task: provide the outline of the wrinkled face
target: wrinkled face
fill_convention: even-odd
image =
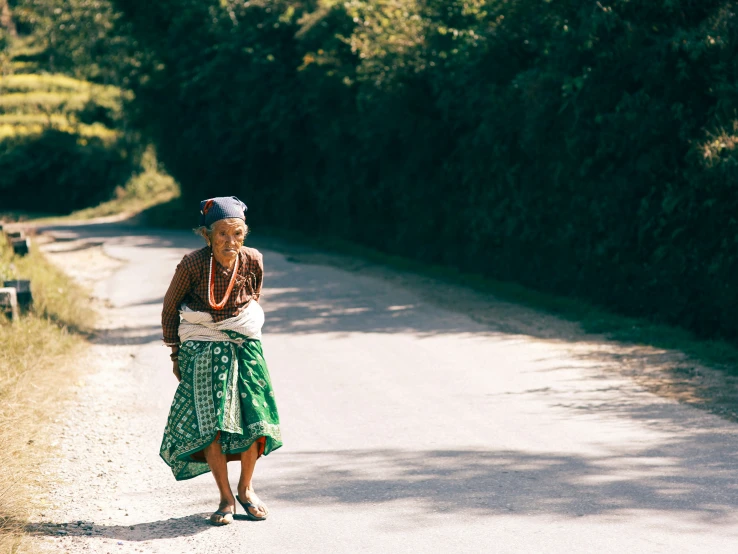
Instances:
[[[229,218],[215,222],[212,226],[212,230],[208,237],[215,257],[220,261],[230,261],[235,260],[244,241],[246,233],[246,226],[243,220],[236,218]]]

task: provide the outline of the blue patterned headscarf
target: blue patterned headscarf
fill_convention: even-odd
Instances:
[[[245,221],[246,204],[233,195],[229,197],[217,197],[201,201],[200,206],[200,225],[206,227],[210,227],[213,223],[222,219],[231,218],[238,218]]]

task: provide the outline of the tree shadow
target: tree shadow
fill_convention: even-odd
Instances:
[[[683,514],[694,520],[715,525],[734,525],[738,499],[738,486],[735,481],[735,448],[725,449],[725,435],[708,433],[693,441],[667,441],[634,454],[631,450],[590,457],[573,454],[540,454],[519,451],[449,450],[406,451],[400,450],[356,450],[329,452],[285,453],[279,465],[292,467],[264,485],[270,496],[282,502],[310,506],[372,504],[411,500],[421,516],[442,513],[481,517],[506,515],[512,513],[566,518],[657,511]],[[705,454],[715,447],[723,449],[726,457],[719,458]]]
[[[625,450],[589,456],[567,453],[538,453],[518,450],[442,449],[413,451],[400,449],[357,449],[338,451],[284,452],[267,476],[261,477],[260,486],[273,511],[288,505],[314,508],[316,518],[324,509],[351,506],[382,506],[382,511],[391,514],[402,506],[403,520],[396,525],[432,524],[428,518],[439,514],[478,518],[519,516],[567,519],[595,516],[629,516],[636,514],[668,513],[695,523],[728,528],[735,525],[738,506],[738,484],[735,479],[737,449],[718,431],[696,431],[683,438],[663,441],[637,451]],[[170,519],[127,525],[109,525],[80,521],[59,524],[44,522],[26,525],[30,534],[87,536],[125,541],[149,541],[196,535],[211,528],[206,512]],[[192,481],[189,494],[206,498],[212,496],[212,482]],[[645,411],[637,417],[647,418],[656,415]]]
[[[162,330],[160,325],[142,325],[143,326],[109,328],[107,329],[101,329],[97,331],[92,341],[94,344],[107,345],[142,345],[161,342],[162,338]]]
[[[182,517],[128,525],[107,525],[83,521],[77,521],[61,523],[40,522],[26,525],[26,529],[29,534],[55,536],[88,536],[92,538],[103,538],[134,542],[167,539],[190,536],[198,534],[212,528],[208,521],[209,513],[198,513]]]
[[[68,238],[56,238],[54,242],[60,242],[64,243],[64,247],[55,247],[53,251],[54,254],[61,254],[74,252],[78,252],[95,248],[102,246],[105,242],[101,241],[81,241],[77,242],[77,240],[73,238]],[[72,244],[66,245],[67,242]]]
[[[124,308],[145,306],[149,306],[156,305],[160,306],[163,304],[164,296],[159,296],[161,297],[153,298],[149,299],[138,302],[133,302],[126,304],[121,305],[118,307]]]

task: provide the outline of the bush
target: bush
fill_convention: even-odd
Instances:
[[[67,213],[73,210],[99,203],[110,198],[116,187],[124,185],[135,167],[132,153],[122,141],[112,145],[98,137],[84,137],[70,132],[50,129],[38,135],[16,136],[0,141],[0,203],[4,210],[20,210],[53,213]]]

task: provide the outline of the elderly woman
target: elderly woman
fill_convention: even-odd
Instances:
[[[232,523],[237,501],[242,505],[248,520],[264,520],[269,512],[253,490],[252,477],[257,459],[282,446],[277,408],[260,340],[264,314],[258,303],[263,279],[263,260],[260,251],[242,246],[248,230],[245,221],[246,205],[235,197],[218,197],[201,202],[200,233],[208,245],[185,256],[178,266],[164,299],[162,318],[164,341],[172,350],[173,371],[180,383],[174,397],[160,451],[161,456],[171,468],[176,480],[186,480],[211,470],[220,493],[220,504],[209,520],[214,526]],[[241,460],[241,472],[235,499],[228,482],[227,461]]]

